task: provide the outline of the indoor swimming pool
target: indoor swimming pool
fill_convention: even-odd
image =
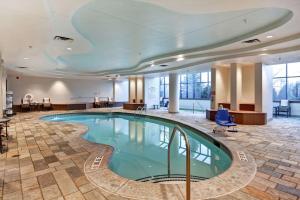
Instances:
[[[109,145],[113,147],[114,151],[109,164],[109,168],[114,172],[123,177],[133,180],[142,179],[146,177],[150,177],[167,174],[167,158],[169,138],[174,127],[178,123],[168,120],[154,117],[121,113],[74,113],[70,114],[50,115],[41,118],[44,120],[54,122],[79,123],[86,125],[89,129],[82,137],[90,142]],[[180,125],[188,135],[191,149],[191,175],[200,179],[207,179],[219,175],[230,167],[232,160],[229,151],[221,144],[197,130],[182,124]],[[171,164],[172,174],[185,174],[185,164],[186,150],[184,138],[177,133],[171,146]]]

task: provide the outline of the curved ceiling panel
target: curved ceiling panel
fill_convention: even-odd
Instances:
[[[105,71],[117,71],[136,67],[139,63],[146,59],[163,57],[178,52],[183,52],[189,50],[204,50],[217,47],[235,42],[273,29],[285,23],[292,15],[291,11],[279,8],[264,8],[227,12],[217,13],[187,14],[175,12],[152,4],[130,0],[94,0],[79,9],[73,16],[72,21],[74,27],[85,39],[89,41],[92,47],[90,51],[83,53],[60,56],[56,59],[66,67],[58,69],[67,72],[89,73]]]

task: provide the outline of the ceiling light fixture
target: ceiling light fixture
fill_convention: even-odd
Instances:
[[[266,53],[262,53],[264,54],[259,54],[262,56],[269,55]]]
[[[72,48],[68,47],[67,50],[72,51]]]
[[[24,56],[24,60],[29,60],[29,58],[25,57]]]
[[[274,37],[272,35],[269,35],[265,37],[268,38],[268,39]]]
[[[262,50],[262,51],[266,51],[269,50],[265,48],[263,49]]]
[[[177,61],[183,61],[184,59],[183,55],[179,55],[177,59]]]

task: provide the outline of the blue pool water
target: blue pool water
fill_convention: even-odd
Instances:
[[[67,114],[43,117],[42,119],[47,121],[79,123],[86,125],[89,128],[87,133],[83,135],[83,138],[91,142],[110,145],[114,147],[114,152],[109,165],[110,169],[121,176],[134,180],[150,176],[167,174],[167,153],[169,137],[175,125],[174,122],[151,117],[136,116],[122,113],[113,113],[108,114],[104,113],[79,113],[77,114]],[[195,176],[210,178],[215,176],[225,171],[231,164],[231,158],[225,151],[218,147],[211,141],[207,139],[204,135],[194,130],[187,127],[182,128],[187,132],[191,147],[191,174]],[[185,174],[185,158],[186,152],[184,139],[177,134],[171,146],[171,168],[172,174]]]

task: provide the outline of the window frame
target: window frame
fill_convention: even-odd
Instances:
[[[204,72],[190,73],[180,74],[180,100],[208,100],[210,99],[210,95],[209,93],[207,98],[202,98],[202,94],[201,96],[202,90],[200,93],[200,97],[196,97],[196,87],[199,85],[202,89],[202,85],[206,85],[211,88],[211,82],[210,71],[202,71]],[[207,73],[207,81],[202,81],[202,73]],[[192,80],[193,79],[191,83],[188,78],[190,74],[191,75],[193,76]],[[186,80],[184,83],[182,80],[182,76],[184,75],[186,76]],[[189,93],[189,88],[192,87],[192,97]],[[198,74],[200,82],[199,80],[198,82],[196,76],[197,76]],[[183,89],[181,88],[184,88],[185,94],[182,94]]]
[[[284,93],[285,99],[286,99],[290,101],[291,102],[295,102],[299,103],[300,101],[300,99],[289,99],[288,95],[289,91],[288,92],[289,80],[291,78],[300,78],[300,76],[299,75],[295,76],[288,76],[288,65],[292,63],[286,63],[281,65],[285,65],[285,76],[282,76],[272,77],[272,81],[276,79],[284,79],[285,81],[285,95]],[[274,99],[274,93],[273,95],[273,102],[279,102],[283,99]],[[272,88],[274,88],[274,84],[272,82]],[[299,64],[300,66],[300,61]]]

